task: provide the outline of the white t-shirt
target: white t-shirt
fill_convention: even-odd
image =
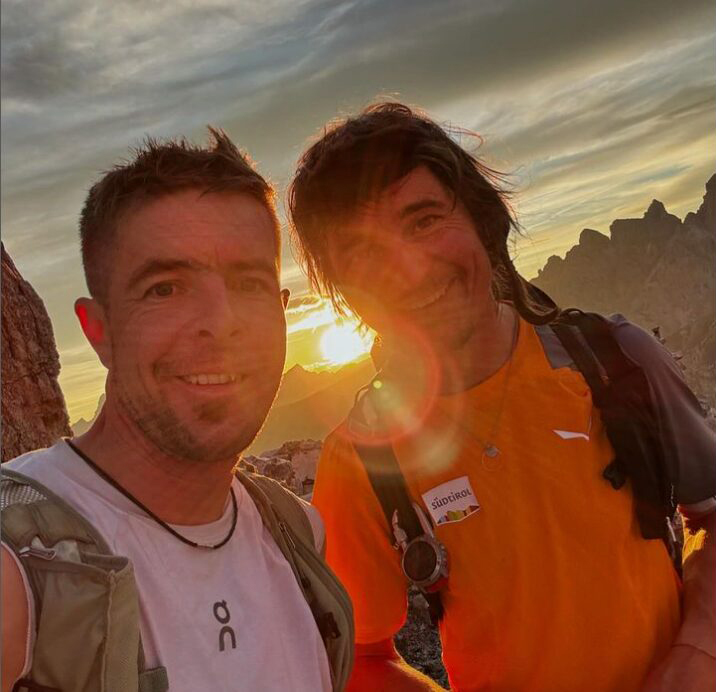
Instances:
[[[116,554],[127,556],[133,563],[139,596],[140,626],[148,667],[161,665],[167,668],[171,692],[220,691],[224,690],[317,692],[332,689],[326,652],[316,625],[290,567],[263,523],[256,507],[241,483],[233,481],[238,510],[237,526],[231,540],[218,550],[208,551],[186,545],[166,531],[96,473],[63,440],[50,448],[26,454],[3,465],[38,480],[64,499],[93,524]],[[201,544],[217,543],[228,533],[234,513],[229,500],[220,520],[203,525],[173,527],[185,537]],[[318,516],[309,514],[315,527]]]

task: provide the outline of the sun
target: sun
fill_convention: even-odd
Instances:
[[[346,324],[333,324],[325,329],[320,339],[320,348],[326,363],[333,365],[345,364],[355,360],[369,352],[371,347],[371,339],[366,335],[358,333],[356,325]]]

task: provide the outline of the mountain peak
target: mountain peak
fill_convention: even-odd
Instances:
[[[654,199],[649,206],[643,218],[654,219],[658,218],[668,215],[664,205],[661,201]]]
[[[586,228],[582,230],[579,239],[579,246],[593,246],[597,244],[609,243],[609,237],[598,231],[593,229]]]
[[[579,243],[567,252],[564,260],[549,259],[534,283],[561,306],[571,306],[604,314],[620,313],[647,331],[659,324],[668,345],[684,355],[685,375],[692,389],[710,405],[714,403],[714,382],[713,317],[716,307],[716,275],[713,271],[716,248],[713,235],[716,224],[716,176],[708,180],[703,202],[697,212],[690,212],[683,221],[668,211],[659,199],[651,201],[642,218],[615,219],[610,225],[611,235],[609,239],[588,228],[581,232]]]

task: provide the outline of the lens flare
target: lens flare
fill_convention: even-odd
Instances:
[[[332,325],[325,329],[320,340],[320,348],[326,362],[332,365],[337,365],[349,363],[367,354],[370,350],[372,340],[368,337],[361,334],[354,325],[344,323]]]

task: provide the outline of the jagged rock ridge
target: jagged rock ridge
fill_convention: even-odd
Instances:
[[[714,384],[716,377],[716,276],[714,269],[716,256],[716,174],[707,183],[703,202],[696,212],[690,212],[683,221],[668,212],[660,201],[654,199],[641,219],[618,219],[610,225],[610,237],[591,229],[582,230],[578,244],[568,251],[564,259],[553,255],[532,281],[552,296],[561,307],[574,306],[607,314],[619,312],[648,330],[659,325],[668,348],[683,353],[682,361],[689,384],[700,397],[712,406],[716,403]]]
[[[64,398],[57,381],[60,365],[51,323],[42,301],[30,284],[23,279],[3,246],[1,246],[2,282],[2,306],[1,310],[2,332],[2,462],[28,451],[51,445],[62,436],[71,436]]]
[[[97,418],[104,404],[106,396],[103,392],[99,398],[95,412],[91,419],[87,420],[83,418],[80,418],[72,424],[73,436],[77,437],[85,433],[92,425]]]

